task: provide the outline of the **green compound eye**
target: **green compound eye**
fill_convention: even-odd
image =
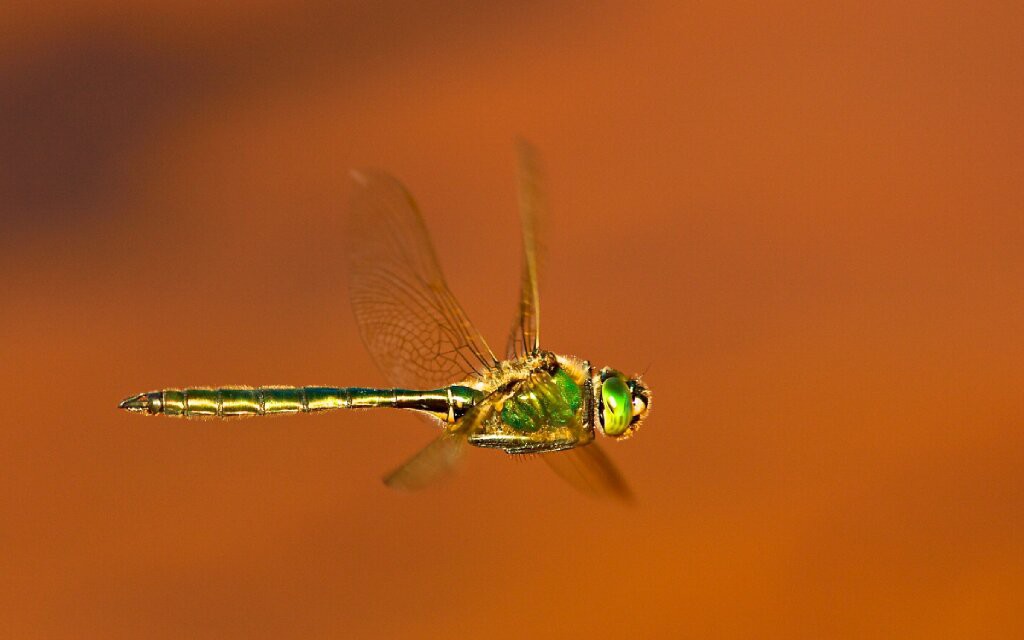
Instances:
[[[629,428],[633,417],[632,393],[624,378],[620,375],[612,375],[602,382],[602,400],[601,421],[604,434],[611,437],[619,437],[625,435]]]

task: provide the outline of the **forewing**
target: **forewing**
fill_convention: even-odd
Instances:
[[[519,159],[519,202],[523,239],[523,261],[518,312],[508,339],[506,354],[510,358],[527,354],[539,348],[540,305],[539,301],[538,276],[541,248],[539,244],[539,227],[546,214],[546,203],[543,190],[543,175],[536,150],[528,142],[520,140],[518,145]]]
[[[625,502],[633,502],[633,495],[624,478],[605,453],[595,441],[588,445],[557,452],[541,454],[542,458],[556,474],[581,492],[603,498],[608,498]]]
[[[349,221],[348,240],[350,254],[350,297],[364,343],[391,385],[409,388],[436,388],[481,372],[495,363],[495,358],[486,342],[472,324],[446,284],[424,222],[411,195],[396,179],[382,172],[361,171],[352,173],[356,185]]]

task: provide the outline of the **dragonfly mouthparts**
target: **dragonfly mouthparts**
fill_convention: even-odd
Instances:
[[[126,399],[119,403],[118,408],[133,412],[144,412],[149,410],[149,401],[148,394],[140,394]]]

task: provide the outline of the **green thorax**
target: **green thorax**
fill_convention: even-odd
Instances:
[[[582,396],[580,388],[565,371],[560,370],[552,376],[553,385],[547,385],[539,389],[528,385],[505,401],[501,415],[503,421],[517,431],[526,432],[535,432],[545,425],[565,426],[573,420],[582,404]]]

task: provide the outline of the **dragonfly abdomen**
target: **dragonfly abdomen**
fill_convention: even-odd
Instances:
[[[317,387],[239,387],[168,389],[136,395],[123,401],[120,405],[122,409],[150,414],[189,418],[223,418],[318,412],[337,409],[398,408],[430,412],[445,421],[455,422],[476,400],[480,393],[470,388],[457,386],[427,391],[393,389]]]

